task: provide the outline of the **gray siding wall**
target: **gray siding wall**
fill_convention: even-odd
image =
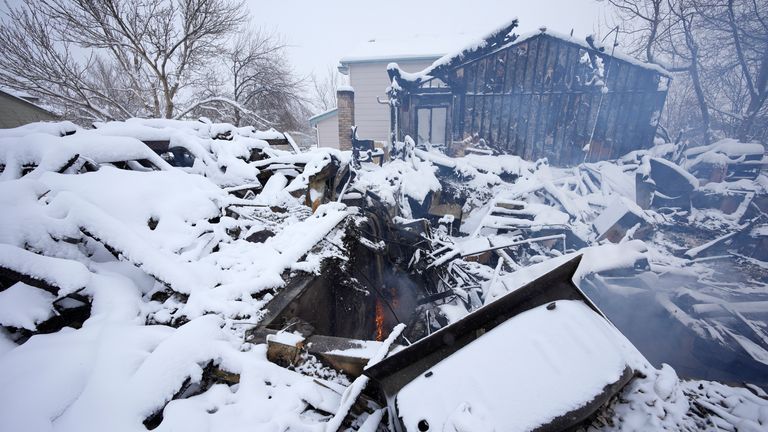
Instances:
[[[336,149],[339,149],[338,115],[332,115],[321,120],[317,123],[318,145],[320,147],[328,147]]]
[[[0,128],[14,128],[28,123],[40,121],[49,121],[58,120],[55,116],[43,110],[38,108],[33,105],[0,91]]]
[[[349,65],[350,84],[355,89],[355,118],[358,128],[358,135],[360,139],[372,139],[378,141],[388,142],[390,130],[390,115],[388,105],[378,104],[377,95],[382,101],[387,99],[385,91],[390,84],[386,68],[390,61],[354,63]],[[420,60],[418,61],[398,61],[399,66],[404,70],[410,72],[419,72],[432,64],[433,60]]]

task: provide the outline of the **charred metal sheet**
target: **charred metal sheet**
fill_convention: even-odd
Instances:
[[[485,334],[520,314],[546,305],[547,310],[555,310],[559,301],[576,300],[582,302],[599,316],[598,320],[607,320],[600,310],[573,284],[572,278],[582,257],[577,256],[554,270],[437,332],[395,353],[362,372],[376,383],[388,402],[390,414],[397,431],[411,430],[413,425],[406,427],[398,413],[398,394],[418,378],[422,386],[429,385],[430,370],[460,350],[469,346]],[[563,413],[532,429],[539,431],[556,431],[568,429],[587,419],[629,382],[633,375],[632,369],[625,365],[620,368],[619,378],[605,386],[590,399],[582,401],[578,407]],[[430,430],[430,425],[423,419],[418,425],[418,430]],[[446,388],[448,392],[457,390]],[[515,340],[509,343],[514,346]]]
[[[393,395],[406,384],[432,366],[473,341],[489,330],[499,325],[508,319],[523,312],[556,300],[571,299],[584,301],[589,307],[602,316],[602,313],[591,301],[571,280],[582,257],[578,256],[549,273],[510,293],[498,300],[468,315],[461,320],[450,325],[389,357],[365,371],[365,375],[379,382],[387,395]]]

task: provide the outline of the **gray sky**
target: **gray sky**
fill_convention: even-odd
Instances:
[[[280,32],[290,46],[289,55],[296,72],[299,76],[306,76],[314,72],[321,74],[360,44],[372,38],[396,38],[416,34],[447,35],[459,33],[479,37],[516,17],[521,21],[518,33],[532,31],[542,26],[565,34],[573,29],[576,35],[585,35],[598,32],[600,25],[606,18],[606,2],[593,0],[375,0],[245,0],[252,13],[252,26]],[[0,0],[0,11],[5,10],[5,1],[15,6],[22,0]]]
[[[347,0],[281,1],[247,0],[252,12],[253,25],[275,30],[282,34],[291,46],[289,53],[297,74],[308,75],[314,71],[320,74],[361,43],[373,38],[386,38],[421,33],[441,35],[460,32],[479,37],[517,16],[520,21],[520,33],[531,31],[543,26],[566,34],[573,29],[576,35],[585,35],[598,32],[599,23],[605,22],[607,3],[594,0],[442,0],[438,1],[400,0]]]

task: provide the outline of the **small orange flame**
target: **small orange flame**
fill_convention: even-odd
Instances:
[[[399,299],[397,290],[393,287],[390,291],[391,297],[391,306],[396,309],[399,307]]]
[[[376,341],[380,341],[384,340],[384,311],[381,299],[377,298],[375,308],[376,337]]]

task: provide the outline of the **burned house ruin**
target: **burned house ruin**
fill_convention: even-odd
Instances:
[[[129,430],[184,430],[467,431],[611,430],[629,425],[638,430],[765,430],[768,418],[768,332],[765,325],[768,314],[768,180],[761,171],[768,161],[763,145],[727,139],[686,150],[683,143],[659,143],[650,148],[669,78],[664,71],[545,30],[525,38],[512,35],[515,21],[474,46],[439,61],[420,74],[408,74],[392,63],[388,107],[392,109],[392,142],[386,143],[355,123],[354,88],[339,89],[337,123],[341,149],[300,148],[288,133],[213,122],[147,119],[95,123],[89,130],[64,121],[0,131],[0,287],[0,381],[8,397],[0,400],[0,430],[84,430],[109,430],[119,418]]]
[[[590,36],[584,41],[542,28],[539,32],[521,37],[511,32],[518,25],[515,21],[489,34],[485,39],[454,54],[443,57],[418,74],[405,73],[393,62],[387,69],[392,83],[388,90],[394,141],[402,141],[406,135],[413,137],[418,144],[447,145],[449,154],[462,155],[460,142],[483,142],[497,152],[517,155],[527,160],[547,158],[552,165],[571,166],[582,162],[614,159],[633,150],[651,147],[659,115],[666,97],[669,74],[658,66],[643,63],[602,46]]]

